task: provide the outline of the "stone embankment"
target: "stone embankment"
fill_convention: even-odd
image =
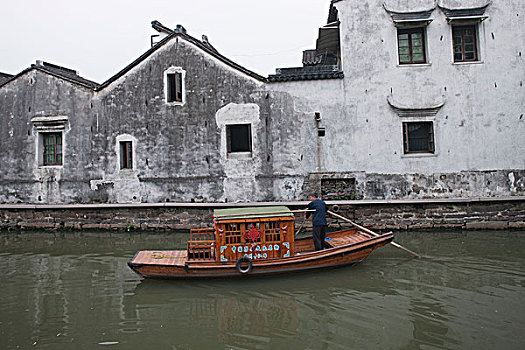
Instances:
[[[213,223],[213,209],[229,207],[285,205],[296,211],[305,208],[308,202],[266,203],[166,203],[47,205],[13,204],[0,204],[0,231],[15,230],[113,230],[123,231],[142,230],[185,230],[193,228],[210,227]],[[366,201],[326,201],[330,209],[363,225],[367,225],[380,230],[454,229],[502,229],[525,228],[525,197],[506,197],[504,198],[447,199],[432,200]],[[347,227],[347,223],[328,217],[331,228]],[[296,225],[300,225],[305,221],[304,227],[308,227],[310,223],[299,212],[296,216]]]

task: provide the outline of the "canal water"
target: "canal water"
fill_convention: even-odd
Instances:
[[[390,245],[373,252],[364,262],[354,266],[285,276],[251,279],[196,281],[170,281],[144,280],[127,267],[127,261],[138,249],[156,249],[183,248],[188,234],[128,233],[0,233],[0,349],[137,349],[146,350],[181,349],[525,349],[525,231],[424,231],[396,233],[396,241],[415,251],[436,258],[419,260]]]

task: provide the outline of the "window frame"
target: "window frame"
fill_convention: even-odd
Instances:
[[[44,132],[40,133],[42,140],[42,150],[43,154],[42,163],[43,166],[63,166],[63,134],[60,130],[59,132]],[[52,136],[54,141],[50,144],[53,146],[52,154],[48,153],[47,150],[48,143],[47,142]],[[50,163],[48,160],[48,156],[52,155],[52,160]],[[56,142],[58,138],[60,142]],[[60,157],[60,160],[57,159]],[[59,136],[59,138],[56,137]]]
[[[121,140],[123,141],[119,141],[119,152],[120,152],[119,156],[120,170],[133,170],[133,141],[129,140]]]
[[[185,78],[186,74],[185,70],[180,67],[171,67],[164,71],[164,85],[165,103],[169,105],[177,106],[181,106],[185,104],[186,98],[186,93]]]
[[[241,123],[239,124],[232,124],[226,125],[226,135],[227,153],[228,155],[233,154],[250,154],[253,152],[252,127],[251,123]],[[232,128],[239,127],[244,125],[247,129],[247,140],[243,140],[243,143],[247,141],[247,148],[240,150],[232,150]]]
[[[479,23],[452,23],[451,27],[452,49],[452,55],[454,63],[473,63],[480,62],[480,55],[479,32]],[[456,59],[456,44],[455,40],[457,31],[465,32],[468,29],[472,29],[473,33],[474,59],[465,59],[465,46],[464,35],[461,35],[461,51],[462,59]]]
[[[398,64],[403,66],[407,65],[424,64],[428,63],[426,32],[426,24],[425,26],[407,27],[409,26],[398,27],[396,36],[397,40],[397,52]],[[422,49],[423,61],[414,61],[413,56],[413,47],[412,34],[418,34],[421,33]],[[409,53],[410,61],[401,61],[401,56],[400,35],[404,34],[408,34]]]
[[[433,121],[408,121],[406,122],[402,122],[403,142],[403,152],[405,155],[420,154],[436,154],[435,139],[435,130]],[[424,150],[420,150],[410,151],[410,143],[411,139],[414,140],[414,136],[410,137],[410,134],[408,128],[409,125],[413,125],[416,124],[424,124],[430,126],[427,132],[428,136],[425,138],[427,141],[427,148]],[[423,139],[422,137],[418,137],[418,139]]]

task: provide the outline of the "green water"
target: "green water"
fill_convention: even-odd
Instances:
[[[127,260],[139,249],[183,248],[187,234],[63,233],[0,233],[0,349],[261,349],[524,349],[525,340],[525,231],[398,232],[396,241],[422,254],[434,256],[438,260],[419,260],[390,245],[373,252],[364,262],[354,266],[301,274],[253,279],[199,281],[166,281],[144,280],[127,267]]]

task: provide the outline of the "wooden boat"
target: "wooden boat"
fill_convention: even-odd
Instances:
[[[219,209],[214,211],[214,228],[192,229],[186,250],[150,250],[138,251],[128,264],[131,269],[146,278],[169,278],[173,279],[248,276],[275,274],[354,264],[363,260],[375,249],[387,244],[393,240],[393,233],[377,234],[353,228],[327,233],[324,250],[314,251],[313,239],[309,237],[294,239],[294,213],[284,206]]]

